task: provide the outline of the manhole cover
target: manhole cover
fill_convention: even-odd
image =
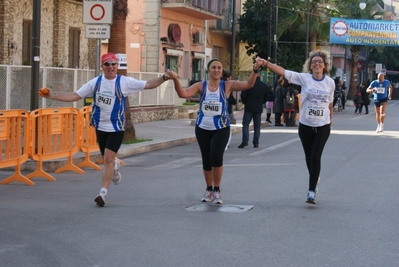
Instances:
[[[192,205],[187,207],[186,210],[188,211],[192,211],[213,212],[223,212],[236,213],[240,213],[245,212],[252,209],[255,206],[251,205],[227,205],[207,204],[202,204],[198,205]]]

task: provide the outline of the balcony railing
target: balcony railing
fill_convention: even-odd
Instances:
[[[226,0],[167,0],[162,0],[162,8],[168,9],[173,11],[193,17],[205,20],[210,20],[221,19],[222,17],[223,8],[225,5]]]
[[[223,35],[231,35],[232,31],[232,14],[225,14],[222,19],[214,21],[209,21],[208,24],[209,30],[214,33],[219,33]],[[235,28],[236,32],[239,32],[239,26],[238,22],[240,17],[240,14],[235,14],[236,27]]]

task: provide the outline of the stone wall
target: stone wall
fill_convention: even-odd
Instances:
[[[174,119],[178,119],[178,108],[175,106],[156,106],[152,107],[141,107],[131,108],[131,115],[133,123],[146,122],[150,121],[165,120]]]

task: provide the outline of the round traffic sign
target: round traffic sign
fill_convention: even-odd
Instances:
[[[96,4],[92,6],[90,10],[90,15],[92,19],[97,21],[102,20],[105,14],[105,10],[103,6],[99,4]]]

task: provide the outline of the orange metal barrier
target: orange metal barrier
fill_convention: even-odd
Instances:
[[[39,109],[31,112],[31,158],[37,162],[37,170],[27,175],[28,178],[41,177],[54,182],[56,179],[44,171],[42,167],[44,161],[67,157],[68,159],[68,163],[54,172],[58,173],[68,171],[74,171],[80,174],[84,174],[85,172],[77,166],[73,164],[73,155],[79,151],[79,137],[80,133],[78,125],[78,120],[79,110],[74,108],[65,108],[53,109],[48,108],[44,109]]]
[[[29,159],[29,137],[30,123],[29,112],[24,110],[2,110],[0,113],[0,168],[9,167],[15,167],[15,173],[1,182],[1,184],[7,184],[11,182],[21,182],[31,186],[35,184],[27,177],[21,174],[21,165]]]
[[[80,150],[85,154],[85,160],[76,166],[83,168],[84,167],[89,167],[93,168],[97,170],[101,170],[102,168],[90,160],[90,153],[100,151],[97,143],[96,136],[95,128],[90,125],[90,118],[91,106],[86,106],[81,108],[79,112],[79,128],[81,133],[79,136],[80,140],[79,145]]]

